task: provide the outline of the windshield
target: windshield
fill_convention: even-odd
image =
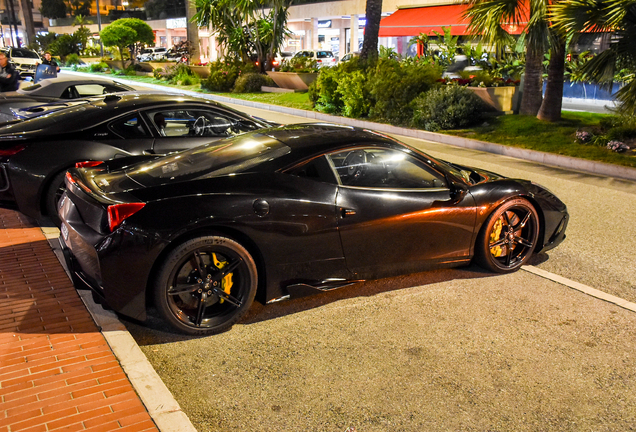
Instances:
[[[13,49],[11,53],[12,57],[30,58],[35,59],[39,59],[38,55],[34,52],[27,50],[17,49]]]
[[[208,178],[234,174],[248,170],[262,163],[282,156],[290,152],[290,148],[281,142],[259,132],[254,132],[236,137],[228,138],[168,156],[134,166],[126,171],[128,177],[145,186],[150,186],[162,184],[168,181],[183,181],[198,178]],[[105,175],[107,181],[104,185],[108,185],[108,175]]]

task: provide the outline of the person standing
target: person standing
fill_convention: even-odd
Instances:
[[[41,64],[48,65],[49,65],[55,68],[56,72],[60,72],[60,68],[56,61],[52,59],[51,53],[49,52],[45,52],[44,55],[44,59]]]
[[[0,92],[4,92],[13,91],[17,90],[19,86],[19,74],[13,65],[9,63],[9,60],[7,56],[4,52],[0,52]]]

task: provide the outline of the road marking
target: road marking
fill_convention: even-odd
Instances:
[[[534,266],[523,266],[522,269],[536,275],[579,291],[591,296],[614,304],[625,309],[636,312],[636,303],[630,302],[624,299],[609,294],[580,283],[571,280],[538,268]]]

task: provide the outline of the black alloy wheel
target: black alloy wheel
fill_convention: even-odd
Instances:
[[[205,236],[186,241],[171,252],[164,262],[157,277],[154,292],[155,305],[162,318],[179,331],[192,335],[213,334],[227,330],[243,316],[253,302],[256,292],[258,279],[256,265],[248,251],[240,244],[229,238],[218,236]]]
[[[530,202],[522,198],[516,198],[504,203],[493,212],[486,221],[477,240],[475,255],[478,263],[483,267],[496,273],[507,273],[515,271],[529,260],[537,244],[539,231],[539,220],[537,212]]]

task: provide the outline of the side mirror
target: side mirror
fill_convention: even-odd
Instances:
[[[465,184],[457,182],[451,182],[450,188],[450,192],[451,202],[454,204],[459,203],[465,196],[468,192],[468,188]]]

